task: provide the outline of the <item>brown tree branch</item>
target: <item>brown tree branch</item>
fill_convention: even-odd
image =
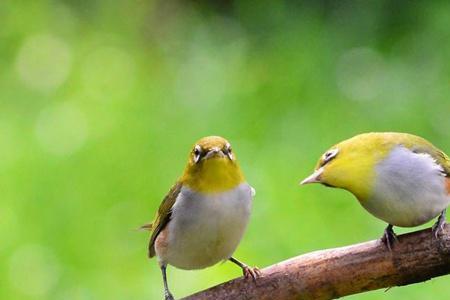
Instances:
[[[450,273],[450,225],[446,225],[443,233],[439,239],[435,238],[430,229],[423,230],[399,236],[398,241],[391,252],[378,240],[345,247],[313,252],[290,259],[268,267],[262,270],[263,275],[255,283],[250,279],[238,278],[185,298],[187,300],[222,300],[226,299],[241,300],[257,299],[262,300],[334,299],[344,296],[382,288],[412,284],[428,280],[432,278]]]

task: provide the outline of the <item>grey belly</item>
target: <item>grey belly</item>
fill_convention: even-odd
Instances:
[[[387,158],[376,167],[376,175],[373,195],[366,201],[361,202],[364,207],[371,213],[377,217],[393,225],[405,227],[410,227],[423,224],[435,217],[448,206],[450,199],[445,187],[445,178],[442,173],[442,168],[428,155],[415,153],[403,147],[399,146],[391,151]]]
[[[242,184],[230,192],[204,196],[186,189],[181,192],[173,209],[172,218],[169,224],[168,252],[163,259],[168,263],[182,269],[198,269],[213,265],[230,257],[238,245],[244,233],[249,219],[252,199],[250,188],[247,184]]]
[[[410,194],[409,197],[402,201],[385,197],[377,199],[378,198],[373,198],[362,204],[369,212],[378,218],[383,220],[388,223],[396,226],[405,227],[412,227],[424,224],[425,223],[436,217],[446,208],[448,199],[436,199],[429,201],[431,199],[415,199]]]

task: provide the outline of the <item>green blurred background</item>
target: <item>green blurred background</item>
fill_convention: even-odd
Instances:
[[[287,1],[38,1],[2,0],[0,8],[0,299],[162,299],[162,282],[157,262],[146,258],[148,234],[134,230],[152,218],[162,198],[183,170],[188,151],[195,140],[206,135],[222,135],[232,142],[247,178],[257,191],[251,223],[235,256],[247,263],[262,267],[309,251],[351,244],[378,238],[386,225],[367,214],[349,192],[317,186],[298,187],[298,181],[309,174],[321,153],[338,141],[366,131],[405,131],[423,136],[450,152],[450,3],[445,1],[307,1],[295,4]],[[169,270],[169,282],[175,296],[181,297],[238,276],[241,271],[229,262],[201,271]],[[416,285],[355,295],[347,299],[443,299],[450,293],[449,276]]]

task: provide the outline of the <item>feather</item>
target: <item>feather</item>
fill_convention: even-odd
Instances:
[[[155,241],[159,234],[165,227],[169,223],[171,216],[172,208],[181,190],[182,186],[181,182],[177,182],[170,190],[169,192],[163,200],[158,210],[158,212],[154,222],[152,223],[152,227],[153,231],[149,243],[148,254],[150,258],[155,256]]]
[[[153,223],[149,223],[145,224],[139,227],[138,230],[143,230],[152,231],[152,229]]]

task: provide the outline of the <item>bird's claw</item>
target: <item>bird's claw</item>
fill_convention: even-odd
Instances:
[[[432,230],[433,233],[436,239],[438,239],[440,234],[442,234],[444,230],[444,228],[446,224],[446,209],[442,211],[438,218],[437,222],[433,225]]]
[[[444,230],[445,224],[447,223],[443,222],[438,222],[433,225],[432,230],[433,233],[435,238],[438,239],[440,234],[442,234]]]
[[[245,266],[242,268],[244,277],[247,279],[251,277],[254,281],[262,275],[262,274],[258,267],[255,267]]]
[[[165,300],[174,300],[174,299],[173,295],[169,292],[167,293],[165,293]]]
[[[389,251],[392,251],[392,248],[395,242],[398,242],[398,240],[397,236],[393,230],[391,229],[393,228],[388,226],[384,232],[383,236],[382,236],[381,240],[386,247],[387,247]]]

